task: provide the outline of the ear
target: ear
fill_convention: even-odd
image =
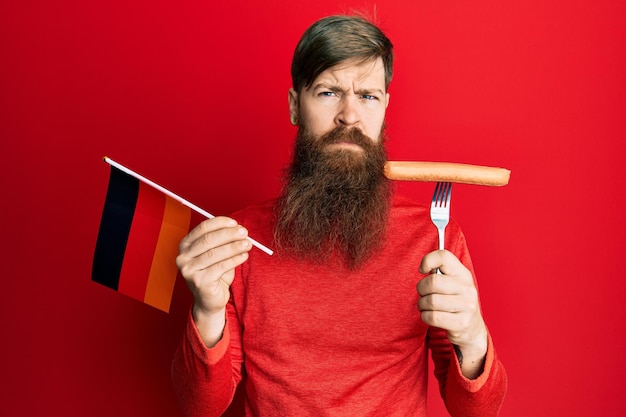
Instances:
[[[297,120],[297,117],[299,113],[298,97],[298,93],[292,88],[290,88],[288,94],[289,105],[290,119],[293,120]]]

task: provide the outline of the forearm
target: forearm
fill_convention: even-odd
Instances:
[[[221,415],[228,407],[233,397],[239,374],[234,367],[230,346],[230,333],[228,328],[224,328],[222,339],[213,349],[207,349],[190,314],[183,339],[173,358],[172,369],[172,381],[184,414],[189,417],[216,417]]]

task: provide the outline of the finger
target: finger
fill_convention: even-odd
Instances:
[[[203,233],[190,243],[186,242],[181,252],[185,257],[196,257],[207,251],[221,246],[240,241],[247,240],[248,232],[243,226],[228,226],[219,228],[220,224],[208,224],[202,223],[206,225],[201,229]]]
[[[179,248],[181,252],[191,245],[205,234],[225,228],[232,228],[237,226],[237,222],[231,218],[221,216],[205,220],[198,225],[187,234],[182,240]]]
[[[204,252],[195,259],[198,270],[210,270],[220,275],[228,271],[233,269],[247,259],[248,253],[252,246],[250,240],[244,239],[238,241],[212,248]]]
[[[421,317],[422,321],[430,326],[440,328],[450,332],[460,332],[468,327],[468,315],[450,312],[438,311],[429,311],[421,311]]]
[[[429,311],[438,312],[456,313],[469,311],[472,306],[469,306],[465,297],[454,295],[431,294],[419,298],[418,303],[418,309],[423,312]]]
[[[424,296],[435,293],[442,294],[458,294],[460,291],[457,280],[447,275],[437,274],[431,274],[419,280],[416,286],[418,293],[422,296]]]
[[[243,263],[248,257],[248,252],[252,246],[249,240],[243,239],[220,245],[216,247],[209,247],[204,251],[193,257],[186,257],[180,254],[177,259],[177,263],[184,277],[193,278],[197,275],[209,275],[213,277],[218,277]],[[202,280],[202,277],[196,279]]]
[[[419,269],[420,273],[424,274],[428,274],[434,271],[438,268],[443,264],[443,250],[436,250],[425,255],[422,260]]]
[[[202,286],[205,282],[220,282],[229,287],[232,283],[234,279],[234,269],[245,262],[248,258],[248,251],[240,254],[230,257],[211,265],[204,269],[198,271],[196,282],[198,286]],[[219,277],[216,281],[215,277]]]
[[[436,250],[425,255],[420,265],[419,271],[423,274],[427,274],[439,269],[442,274],[449,275],[461,275],[465,274],[469,271],[452,252],[445,250]]]

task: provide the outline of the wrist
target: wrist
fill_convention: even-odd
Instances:
[[[226,322],[226,310],[225,308],[215,311],[208,311],[204,310],[195,303],[192,310],[192,316],[197,329],[205,345],[209,348],[213,347],[221,340]]]
[[[462,374],[469,379],[474,379],[481,375],[483,371],[487,353],[488,345],[488,337],[485,331],[484,337],[483,335],[476,338],[470,343],[462,345],[454,345],[454,350],[460,366]]]
[[[483,358],[486,354],[488,346],[487,334],[485,333],[475,338],[469,343],[457,346],[457,348],[461,353],[465,360],[471,360]]]

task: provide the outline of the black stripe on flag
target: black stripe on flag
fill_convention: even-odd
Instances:
[[[115,290],[118,288],[122,265],[139,192],[139,180],[114,167],[111,167],[109,182],[92,266],[92,280]]]

